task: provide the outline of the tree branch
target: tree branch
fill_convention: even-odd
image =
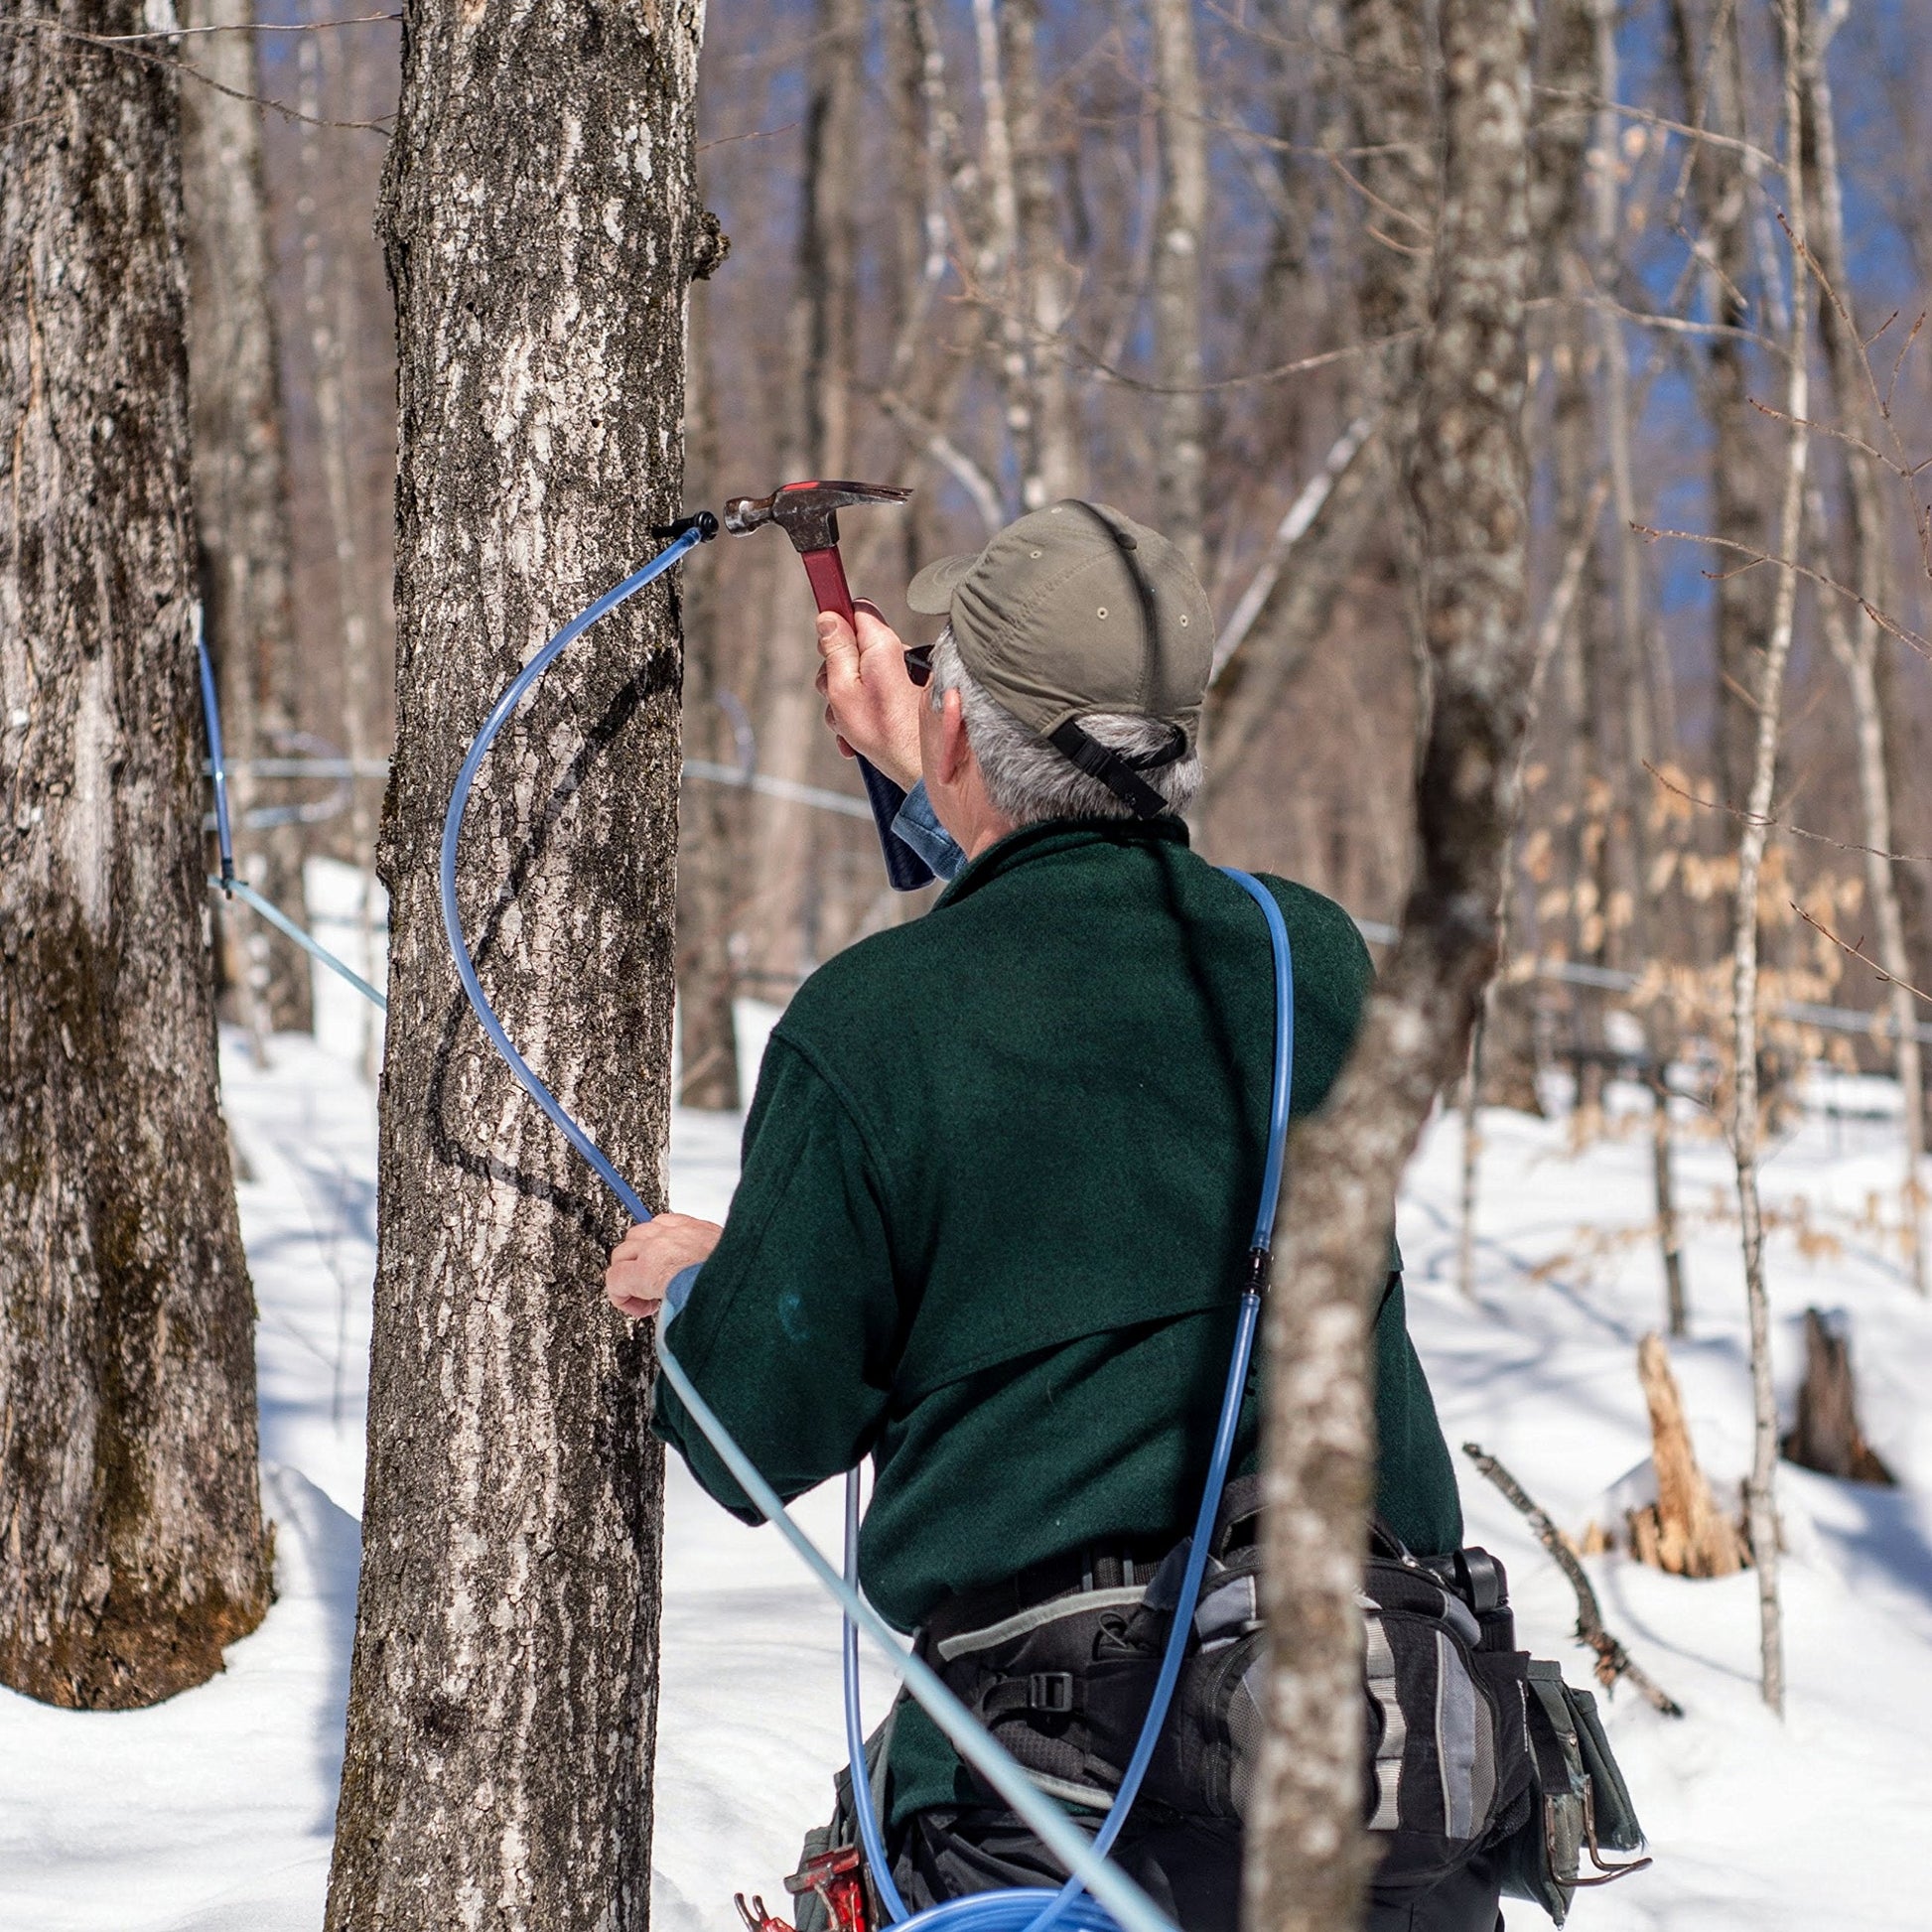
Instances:
[[[1463,1452],[1516,1508],[1574,1587],[1578,1606],[1577,1639],[1596,1653],[1595,1675],[1606,1691],[1624,1676],[1652,1707],[1668,1718],[1683,1718],[1685,1710],[1632,1661],[1623,1645],[1605,1629],[1593,1587],[1572,1548],[1547,1513],[1534,1502],[1505,1467],[1473,1442],[1462,1444]]]

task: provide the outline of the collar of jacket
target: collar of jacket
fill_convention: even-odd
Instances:
[[[1025,826],[997,841],[966,866],[947,887],[934,909],[945,907],[974,893],[989,882],[1038,857],[1090,846],[1136,847],[1162,843],[1189,845],[1186,823],[1173,815],[1152,820],[1100,817],[1055,819]]]

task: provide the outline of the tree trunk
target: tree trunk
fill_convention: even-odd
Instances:
[[[1865,877],[1875,924],[1878,964],[1891,981],[1888,996],[1906,1146],[1906,1176],[1902,1194],[1912,1285],[1921,1296],[1928,1294],[1922,1183],[1925,1151],[1924,1080],[1910,958],[1892,850],[1894,814],[1878,669],[1881,631],[1868,612],[1888,608],[1887,525],[1877,466],[1867,451],[1875,439],[1869,369],[1852,312],[1832,89],[1822,48],[1808,49],[1805,73],[1811,206],[1816,214],[1814,253],[1824,288],[1820,319],[1840,425],[1852,440],[1843,444],[1855,585],[1865,604],[1849,612],[1836,596],[1819,600],[1828,643],[1846,673],[1851,696]]]
[[[234,811],[238,867],[261,894],[306,927],[302,827],[294,822],[259,828],[250,819],[278,791],[259,785],[246,766],[254,758],[282,754],[296,722],[297,665],[290,595],[290,545],[278,349],[272,299],[272,253],[265,189],[252,0],[188,0],[181,14],[185,27],[213,29],[185,44],[197,69],[212,85],[190,82],[182,90],[194,481],[207,639],[216,668]],[[300,947],[257,920],[244,933],[244,949],[262,975],[257,993],[275,1030],[307,1032],[312,1025],[310,964]]]
[[[786,362],[788,405],[772,437],[780,475],[745,483],[758,495],[784,482],[804,478],[844,478],[851,459],[858,259],[856,161],[862,112],[865,12],[860,0],[815,0],[803,121],[800,194]],[[813,600],[798,557],[787,540],[773,532],[760,538],[765,576],[757,705],[759,758],[761,770],[794,784],[812,781],[822,734],[822,702],[814,693]],[[807,971],[817,964],[817,814],[793,801],[761,796],[752,808],[755,923],[765,940],[761,966],[781,978]]]
[[[1756,747],[1739,847],[1732,935],[1733,1067],[1729,1131],[1739,1193],[1753,1403],[1753,1461],[1746,1492],[1749,1539],[1760,1591],[1760,1693],[1768,1707],[1782,1716],[1784,1689],[1775,1480],[1778,1440],[1757,1166],[1760,1124],[1757,1053],[1758,891],[1774,788],[1785,674],[1793,635],[1809,451],[1809,286],[1804,265],[1807,225],[1802,170],[1787,179],[1785,218],[1791,240],[1793,275],[1784,411],[1787,424],[1783,491],[1776,555],[1788,561],[1777,572],[1773,617],[1755,692]],[[1780,0],[1788,153],[1799,154],[1802,143],[1802,71],[1805,35],[1798,0]]]
[[[744,870],[750,792],[710,780],[687,780],[680,795],[681,845],[678,885],[678,999],[681,1057],[680,1098],[684,1106],[736,1111],[742,1100],[734,1006],[736,976],[732,954],[735,890]],[[698,552],[684,581],[683,631],[685,658],[682,719],[684,747],[713,762],[737,764],[736,746],[719,696],[736,694],[726,670],[727,653],[712,556]],[[691,290],[686,341],[686,490],[691,502],[716,502],[724,493],[719,486],[717,406],[705,283]]]
[[[350,285],[338,260],[333,266],[318,214],[316,193],[327,179],[319,139],[327,33],[304,33],[298,52],[306,188],[302,198],[305,313],[310,329],[315,383],[314,401],[329,522],[333,536],[341,620],[344,748],[354,773],[350,779],[350,835],[356,866],[372,867],[375,826],[371,789],[363,770],[373,755],[370,728],[374,699],[374,643],[364,597],[365,575],[358,534],[346,382],[346,341],[354,320]],[[367,977],[375,977],[373,887],[365,882],[359,900],[359,967]],[[374,1083],[382,1023],[373,1007],[361,1010],[363,1077]]]
[[[1023,498],[1028,509],[1084,492],[1086,469],[1065,341],[1074,299],[1074,278],[1062,239],[1049,141],[1040,96],[1038,54],[1041,31],[1041,0],[1002,0],[999,9],[1017,204],[1021,307],[1028,338],[1028,365],[1032,399],[1032,441],[1024,453]]]
[[[1436,205],[1436,119],[1426,64],[1423,10],[1402,0],[1344,0],[1342,62],[1353,125],[1353,147],[1334,163],[1347,176],[1363,242],[1356,298],[1362,335],[1371,343],[1399,339],[1364,361],[1363,429],[1351,424],[1334,449],[1348,452],[1339,464],[1330,456],[1331,482],[1291,546],[1263,566],[1277,573],[1239,635],[1219,654],[1205,730],[1215,762],[1197,811],[1210,826],[1308,655],[1319,644],[1347,580],[1380,517],[1393,524],[1388,537],[1401,558],[1413,549],[1412,519],[1406,501],[1387,519],[1391,475],[1401,475],[1414,434],[1417,345],[1411,335],[1426,321],[1429,258]],[[1338,144],[1348,137],[1338,117],[1332,136]]]
[[[622,1213],[517,1087],[476,1027],[446,952],[437,892],[439,831],[461,759],[498,691],[547,634],[662,545],[651,531],[678,509],[682,314],[687,279],[717,247],[694,197],[693,102],[700,17],[693,0],[641,17],[545,1],[530,10],[446,9],[417,2],[406,13],[404,86],[381,211],[399,333],[398,743],[378,857],[393,908],[385,1058],[363,1568],[328,1923],[331,1932],[446,1932],[449,1927],[633,1932],[647,1923],[662,1462],[648,1434],[649,1339],[606,1311],[597,1286]],[[678,657],[674,591],[645,592],[565,658],[484,763],[470,811],[460,891],[483,981],[535,1067],[649,1199],[661,1202],[672,1005]]]
[[[1806,1368],[1798,1396],[1795,1428],[1783,1441],[1782,1455],[1797,1465],[1838,1478],[1889,1487],[1896,1486],[1896,1477],[1864,1439],[1859,1417],[1856,1382],[1850,1351],[1849,1321],[1811,1307],[1805,1314]]]
[[[1363,1356],[1368,1309],[1382,1279],[1396,1184],[1442,1084],[1457,1070],[1497,948],[1497,914],[1533,683],[1534,643],[1526,619],[1529,501],[1522,419],[1527,373],[1528,0],[1443,0],[1445,143],[1434,327],[1425,350],[1412,482],[1423,539],[1424,628],[1434,670],[1434,708],[1418,781],[1419,865],[1394,956],[1371,1000],[1361,1036],[1327,1108],[1294,1135],[1288,1160],[1294,1182],[1278,1279],[1294,1289],[1270,1300],[1264,1585],[1269,1615],[1271,1682],[1247,1865],[1247,1923],[1277,1932],[1340,1932],[1357,1922],[1369,1859],[1363,1834],[1359,1588],[1370,1487],[1372,1421]]]
[[[1653,691],[1652,665],[1661,654],[1649,647],[1649,597],[1641,550],[1632,439],[1635,414],[1623,321],[1605,306],[1594,314],[1603,373],[1602,403],[1609,462],[1613,517],[1619,673],[1623,694],[1622,805],[1628,843],[1631,969],[1642,975],[1660,955],[1651,889],[1655,748],[1670,739],[1664,725],[1674,712],[1663,689]],[[1689,1325],[1672,1153],[1669,1072],[1680,1042],[1669,998],[1658,995],[1641,1011],[1653,1106],[1651,1139],[1653,1195],[1669,1330],[1681,1337]],[[1622,221],[1617,171],[1619,69],[1616,41],[1616,0],[1591,0],[1597,107],[1592,175],[1594,279],[1598,295],[1610,298],[1616,286]]]
[[[858,169],[864,78],[866,12],[864,0],[819,0],[808,62],[803,202],[797,230],[799,363],[807,467],[813,476],[847,476],[854,444],[853,400],[858,345]]]
[[[1207,172],[1205,129],[1191,0],[1151,0],[1163,187],[1154,259],[1155,379],[1166,391],[1159,400],[1155,487],[1156,521],[1199,573],[1203,566],[1204,396],[1202,390],[1202,242],[1206,215]]]
[[[1764,459],[1750,392],[1747,345],[1739,334],[1711,336],[1701,363],[1704,411],[1712,428],[1710,474],[1712,533],[1720,539],[1765,549],[1771,533],[1764,482],[1771,469]],[[1762,571],[1738,570],[1722,564],[1714,591],[1717,610],[1716,767],[1720,798],[1740,809],[1751,784],[1758,721],[1752,709],[1773,617],[1771,587]],[[1745,167],[1738,147],[1699,143],[1688,162],[1707,322],[1741,332],[1759,323],[1745,293],[1751,278]],[[1740,14],[1733,0],[1672,0],[1673,41],[1688,121],[1735,144],[1745,137]]]
[[[1296,499],[1312,507],[1292,534],[1285,526],[1263,571],[1273,570],[1244,631],[1229,637],[1225,655],[1217,644],[1217,669],[1209,690],[1205,738],[1213,754],[1199,809],[1204,815],[1218,810],[1277,715],[1285,692],[1325,635],[1350,575],[1393,486],[1390,454],[1379,416],[1356,418],[1331,450],[1327,466]]]
[[[219,1106],[201,828],[203,739],[192,628],[194,537],[190,494],[178,101],[166,71],[61,36],[141,34],[137,0],[20,5],[0,46],[0,117],[9,146],[0,192],[0,442],[10,453],[10,511],[0,531],[0,1683],[61,1706],[113,1709],[155,1703],[219,1671],[222,1647],[256,1627],[271,1597],[270,1546],[260,1519],[252,1308]]]

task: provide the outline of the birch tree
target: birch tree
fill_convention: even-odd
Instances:
[[[1748,1317],[1753,1416],[1753,1457],[1745,1492],[1747,1523],[1760,1606],[1760,1688],[1764,1703],[1782,1716],[1784,1688],[1775,1478],[1778,1455],[1778,1416],[1771,1358],[1770,1319],[1757,1167],[1760,1132],[1757,1012],[1759,953],[1758,890],[1771,822],[1785,679],[1793,637],[1810,448],[1810,286],[1804,265],[1809,227],[1802,166],[1804,50],[1808,40],[1805,0],[1780,0],[1787,167],[1784,217],[1790,239],[1792,271],[1786,348],[1785,443],[1778,535],[1772,620],[1754,692],[1757,737],[1740,839],[1731,941],[1733,1062],[1728,1128],[1739,1199]]]
[[[1370,1493],[1372,1415],[1365,1376],[1365,1321],[1384,1273],[1395,1188],[1440,1087],[1460,1068],[1474,1016],[1496,957],[1498,912],[1521,748],[1529,721],[1534,645],[1526,621],[1529,499],[1522,418],[1527,373],[1529,0],[1445,0],[1440,12],[1445,135],[1432,327],[1422,354],[1418,426],[1410,478],[1422,539],[1423,616],[1434,699],[1417,782],[1418,866],[1395,952],[1370,1003],[1361,1035],[1326,1109],[1292,1137],[1288,1217],[1268,1316],[1264,1573],[1272,1674],[1248,1854],[1246,1922],[1273,1932],[1338,1932],[1357,1923],[1370,1858],[1361,1828],[1361,1626],[1356,1606]]]
[[[255,1628],[270,1601],[270,1553],[260,1516],[252,1309],[219,1100],[201,827],[203,745],[196,664],[178,97],[171,74],[79,38],[140,35],[139,0],[26,0],[0,38],[0,449],[7,451],[9,514],[0,520],[0,1683],[57,1705],[110,1709],[155,1703],[219,1671],[223,1646]]]
[[[541,639],[661,545],[651,531],[679,510],[682,321],[686,285],[718,252],[694,194],[693,95],[700,24],[697,1],[592,14],[563,0],[463,10],[415,0],[406,12],[404,87],[381,212],[399,334],[398,743],[378,854],[392,908],[362,1578],[328,1922],[332,1932],[446,1932],[449,1927],[633,1932],[647,1923],[662,1463],[645,1427],[652,1380],[647,1333],[626,1333],[595,1292],[622,1213],[520,1091],[477,1028],[450,965],[437,902],[439,829],[461,759],[495,696]],[[647,591],[586,638],[503,734],[472,800],[458,888],[483,984],[533,1064],[649,1199],[661,1204],[672,1010],[678,654],[672,587]]]

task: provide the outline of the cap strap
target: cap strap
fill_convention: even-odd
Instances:
[[[1185,753],[1186,735],[1177,727],[1171,727],[1172,737],[1168,746],[1152,754],[1128,755],[1104,746],[1070,720],[1048,735],[1046,741],[1078,767],[1107,786],[1141,818],[1152,819],[1169,814],[1171,807],[1159,792],[1138,775],[1137,768],[1157,768],[1173,762]]]

